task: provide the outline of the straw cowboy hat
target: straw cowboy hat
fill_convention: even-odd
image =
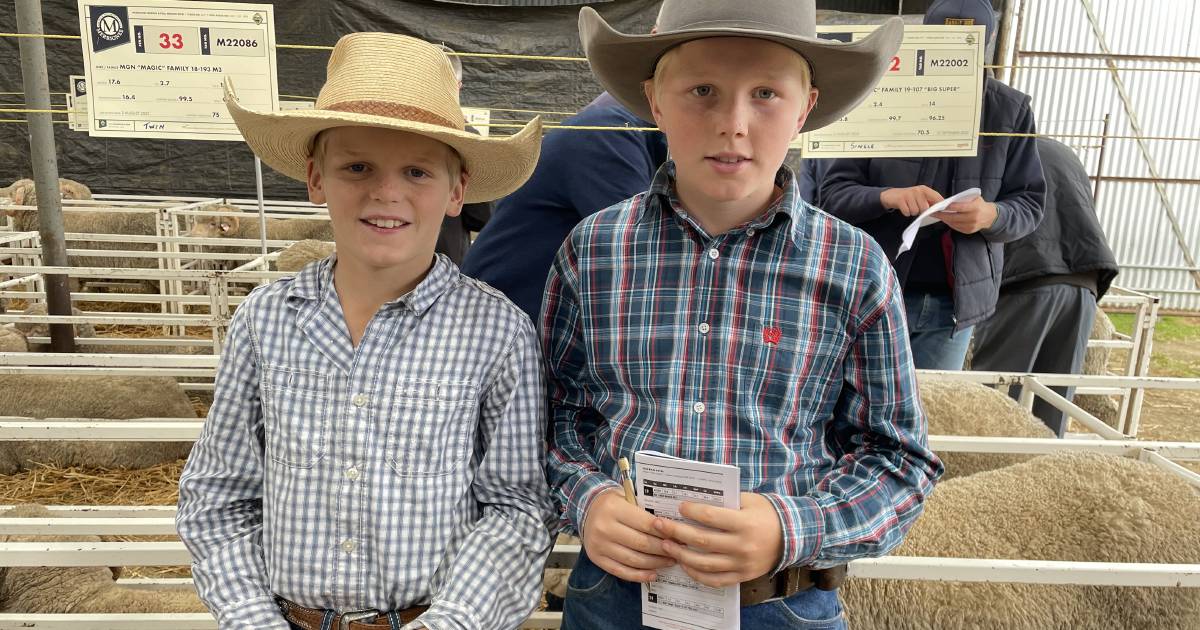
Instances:
[[[290,178],[306,181],[306,163],[312,152],[314,137],[323,130],[346,126],[365,126],[409,132],[432,138],[453,148],[460,156],[470,178],[465,197],[465,203],[489,201],[513,192],[530,177],[540,155],[541,119],[536,117],[514,135],[485,138],[465,130],[465,120],[458,101],[457,81],[448,58],[438,46],[403,35],[380,33],[357,33],[343,36],[334,47],[327,68],[327,79],[319,94],[314,109],[279,112],[255,112],[239,105],[231,79],[225,82],[226,104],[247,144],[268,165]]]
[[[801,131],[809,132],[835,122],[867,97],[886,70],[887,64],[898,49],[903,36],[903,23],[898,17],[890,19],[865,38],[851,43],[820,39],[815,34],[815,0],[664,0],[655,35],[628,35],[617,32],[591,7],[582,8],[579,15],[579,28],[582,44],[593,73],[606,90],[636,115],[645,120],[653,120],[641,83],[652,77],[658,60],[671,48],[692,40],[714,37],[748,37],[767,40],[789,47],[804,57],[812,69],[813,85],[819,89],[818,101]]]

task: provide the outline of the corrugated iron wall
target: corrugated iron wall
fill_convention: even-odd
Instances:
[[[1183,254],[1137,141],[1128,137],[1136,134],[1110,72],[1101,45],[1088,19],[1084,0],[1014,0],[1014,5],[1024,4],[1014,69],[1008,80],[1015,87],[1032,95],[1041,133],[1100,136],[1106,114],[1111,118],[1104,150],[1103,177],[1099,188],[1098,213],[1122,268],[1118,284],[1162,296],[1164,308],[1200,311],[1200,291]],[[1147,3],[1124,0],[1090,0],[1116,67],[1129,69],[1119,71],[1144,136],[1200,138],[1200,17],[1200,5],[1194,0],[1156,0]],[[1200,140],[1145,140],[1145,145],[1163,181],[1165,193],[1194,261],[1200,259]],[[1058,138],[1075,149],[1092,175],[1098,174],[1101,138]],[[1071,69],[1038,69],[1047,66]]]

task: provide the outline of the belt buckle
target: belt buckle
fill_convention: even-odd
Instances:
[[[338,626],[339,630],[349,630],[350,623],[377,618],[381,613],[377,610],[371,609],[342,613],[340,616]]]

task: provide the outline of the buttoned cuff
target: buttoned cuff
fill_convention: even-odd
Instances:
[[[567,507],[567,517],[575,527],[577,533],[582,538],[584,521],[588,510],[597,497],[603,492],[610,489],[620,490],[622,486],[604,474],[596,472],[586,474],[576,483]]]
[[[822,547],[825,528],[825,514],[823,509],[813,497],[793,497],[770,493],[766,493],[762,495],[772,503],[776,510],[781,523],[783,547],[780,561],[771,574],[793,566],[807,566],[814,562]]]
[[[290,630],[291,626],[283,616],[277,603],[273,599],[257,598],[238,602],[221,610],[217,613],[218,625],[222,630],[251,628],[269,630]]]
[[[468,606],[445,600],[435,600],[426,611],[414,620],[403,626],[400,630],[415,630],[422,627],[432,630],[470,630],[483,627],[482,622]]]

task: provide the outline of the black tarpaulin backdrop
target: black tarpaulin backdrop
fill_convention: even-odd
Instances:
[[[445,43],[457,51],[510,53],[555,56],[583,56],[576,27],[579,6],[482,6],[425,0],[294,0],[274,3],[276,42],[284,44],[333,45],[342,34],[358,31],[394,32]],[[115,193],[253,197],[255,190],[253,155],[242,142],[227,142],[96,138],[55,125],[60,175],[84,182],[96,192]],[[462,99],[464,106],[574,112],[600,92],[585,63],[474,58],[463,58],[464,80]],[[316,96],[324,79],[328,51],[280,49],[277,54],[280,95]],[[27,127],[19,123],[0,123],[0,185],[31,175]],[[593,5],[617,29],[626,32],[649,32],[659,0],[614,0]],[[84,74],[80,40],[45,40],[52,92],[67,92],[69,74]],[[18,40],[0,37],[0,93],[0,102],[10,107],[23,107]],[[79,35],[76,0],[43,0],[43,16],[45,33]],[[304,198],[303,186],[264,167],[264,185],[267,198],[286,199]],[[895,13],[895,0],[846,0],[817,3],[820,8],[877,13]],[[0,31],[16,32],[14,5],[8,2],[0,11]],[[493,121],[525,121],[531,114],[492,112]],[[904,2],[904,12],[922,12],[929,0]],[[52,101],[61,108],[64,97],[55,96]]]

